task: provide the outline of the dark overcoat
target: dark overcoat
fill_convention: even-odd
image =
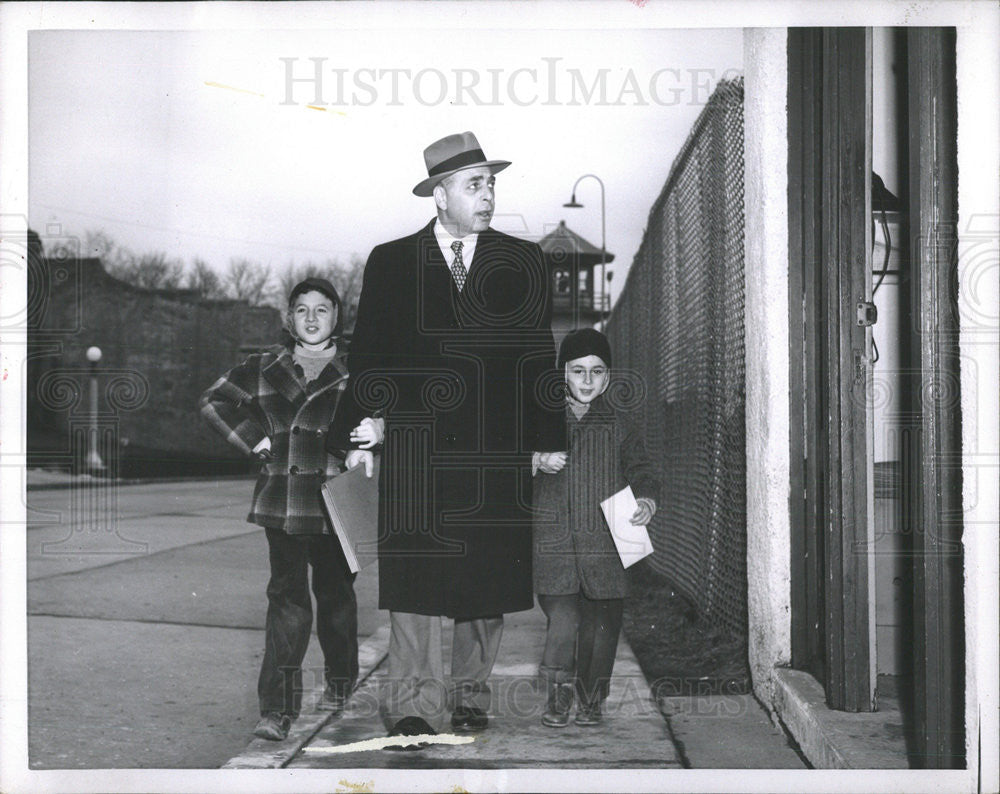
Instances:
[[[351,378],[330,444],[346,446],[349,430],[363,417],[381,409],[387,422],[382,467],[379,558],[380,607],[389,610],[455,617],[478,617],[528,609],[533,606],[531,568],[531,452],[565,449],[561,406],[543,395],[553,387],[555,350],[551,329],[551,291],[541,249],[535,244],[489,229],[479,235],[465,288],[459,293],[435,237],[432,222],[417,234],[375,247],[367,262],[348,362]]]
[[[625,598],[626,593],[625,571],[599,503],[630,484],[635,498],[647,497],[656,501],[659,496],[659,481],[656,469],[647,458],[642,434],[631,425],[626,414],[611,407],[603,394],[593,401],[587,413],[580,420],[567,408],[565,413],[568,430],[568,457],[566,466],[556,474],[536,474],[533,494],[535,507],[534,578],[536,592],[547,595],[584,594],[593,599]]]
[[[289,534],[322,534],[331,532],[321,501],[320,488],[326,478],[338,475],[343,459],[326,451],[326,437],[347,379],[346,363],[339,354],[315,379],[307,383],[301,371],[294,363],[291,346],[276,345],[253,355],[218,379],[199,399],[202,416],[236,448],[248,455],[265,436],[270,439],[272,459],[263,463],[255,487],[248,521],[266,527],[283,530]]]

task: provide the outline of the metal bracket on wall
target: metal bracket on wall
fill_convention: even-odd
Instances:
[[[877,321],[877,308],[873,301],[859,301],[857,304],[857,325],[860,327],[866,327],[873,326]]]

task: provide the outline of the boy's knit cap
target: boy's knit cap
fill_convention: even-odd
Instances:
[[[592,355],[599,356],[609,369],[612,365],[612,361],[610,343],[604,334],[592,328],[585,328],[569,333],[561,342],[557,364],[560,368],[570,361]]]
[[[288,303],[290,307],[299,295],[312,291],[317,291],[327,296],[333,302],[336,307],[340,308],[340,297],[337,291],[331,283],[326,279],[318,277],[308,277],[297,284],[291,291],[288,298]]]

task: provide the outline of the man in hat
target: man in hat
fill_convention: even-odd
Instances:
[[[539,246],[491,229],[496,175],[511,163],[487,158],[471,131],[442,138],[423,151],[428,175],[412,189],[415,195],[434,199],[437,217],[417,233],[376,247],[368,258],[349,358],[350,383],[329,442],[349,448],[346,464],[371,466],[373,456],[349,434],[361,418],[382,410],[385,418],[379,557],[380,608],[391,611],[388,685],[381,702],[390,736],[430,735],[445,728],[449,709],[453,731],[486,729],[490,692],[487,682],[499,647],[504,613],[532,609],[530,485],[533,465],[549,471],[562,464],[557,453],[566,447],[561,402],[550,392],[559,379],[554,367],[550,284]],[[445,691],[441,643],[441,616],[455,619],[450,691]],[[420,742],[414,740],[396,749],[416,749]]]

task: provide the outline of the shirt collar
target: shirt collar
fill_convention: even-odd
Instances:
[[[458,240],[463,243],[462,254],[463,263],[468,271],[473,260],[474,254],[478,239],[479,233],[474,232],[462,238],[457,238],[451,235],[438,218],[434,223],[433,230],[440,249],[449,267],[454,263],[455,254],[451,247],[452,243]]]

